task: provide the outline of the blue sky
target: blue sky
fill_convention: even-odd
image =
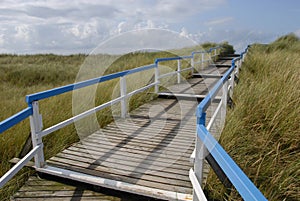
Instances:
[[[64,54],[81,53],[89,53],[102,42],[110,38],[129,31],[148,28],[169,29],[200,43],[208,41],[220,42],[227,41],[234,45],[238,52],[250,43],[258,42],[267,43],[282,35],[293,32],[300,37],[300,0],[253,0],[249,1],[235,0],[113,0],[76,0],[72,1],[68,0],[63,1],[59,0],[1,0],[0,5],[0,53],[12,53],[23,54],[46,53]]]

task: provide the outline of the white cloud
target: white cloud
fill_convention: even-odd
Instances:
[[[225,25],[233,21],[235,19],[232,17],[224,17],[222,18],[211,20],[210,21],[203,23],[208,26],[212,26]]]
[[[30,25],[19,25],[15,27],[16,34],[14,35],[16,39],[21,40],[28,41],[30,37],[30,30],[31,30],[29,26]]]
[[[99,1],[83,0],[68,0],[64,1],[58,0],[45,1],[27,0],[2,0],[0,4],[0,52],[25,53],[38,53],[43,52],[64,53],[89,52],[101,42],[109,37],[133,30],[141,30],[147,28],[157,28],[179,30],[181,36],[192,38],[200,42],[207,41],[217,41],[221,39],[232,41],[245,40],[246,32],[239,33],[232,31],[215,31],[217,27],[222,24],[230,24],[234,19],[231,17],[225,17],[221,19],[214,19],[204,23],[211,28],[205,32],[191,32],[191,28],[188,24],[192,18],[196,20],[199,13],[207,12],[225,5],[227,0],[192,0],[188,1],[182,0],[132,0],[128,1],[118,0],[103,0]],[[252,34],[249,38],[255,38]]]

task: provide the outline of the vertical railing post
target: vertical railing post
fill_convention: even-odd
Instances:
[[[180,84],[181,82],[181,61],[179,58],[177,61],[177,83]]]
[[[222,98],[222,108],[224,109],[220,110],[224,112],[221,112],[221,121],[224,121],[225,124],[226,113],[227,105],[228,89],[228,84],[229,80],[226,80],[224,84],[223,85],[223,94],[221,98]]]
[[[237,62],[236,72],[235,70],[236,73],[235,74],[237,77],[239,75],[239,71],[241,66],[241,59],[239,58]]]
[[[159,91],[159,75],[158,62],[155,63],[156,65],[154,69],[155,71],[155,84],[156,82],[155,87],[155,93],[158,93]]]
[[[232,99],[234,87],[234,81],[236,69],[239,67],[237,65],[232,72],[230,76],[230,88],[231,86],[230,96]],[[235,61],[234,63],[231,65],[235,65]]]
[[[203,71],[204,67],[204,52],[202,52],[201,55],[201,68]]]
[[[192,76],[193,76],[195,68],[194,70],[194,55],[192,52],[191,65],[192,68],[191,71]]]
[[[200,185],[202,186],[203,181],[203,177],[204,161],[207,151],[207,150],[204,146],[204,144],[199,138],[197,134],[196,135],[195,150],[194,171]],[[206,114],[204,111],[201,115],[201,117],[197,117],[197,125],[204,125],[205,127],[206,121]],[[194,201],[198,201],[198,198],[194,190],[193,195],[193,199]]]
[[[231,89],[230,94],[230,98],[232,98],[233,97],[234,85],[235,71],[232,71],[231,75],[229,76],[231,77],[230,80],[230,85]]]
[[[43,147],[42,136],[41,138],[39,134],[42,130],[43,126],[42,121],[42,117],[39,112],[39,108],[38,101],[33,101],[32,104],[33,113],[30,117],[30,124],[31,130],[32,144],[34,149],[36,146],[40,146],[41,148],[37,153],[34,158],[35,158],[35,166],[36,168],[40,168],[44,167],[45,163],[44,158]]]
[[[126,78],[126,76],[122,76],[121,78],[120,76],[120,91],[121,97],[123,97],[121,101],[121,118],[125,118],[127,114],[127,96],[126,98],[127,93]]]

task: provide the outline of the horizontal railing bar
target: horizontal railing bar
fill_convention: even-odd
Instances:
[[[168,72],[170,73],[163,74],[159,76],[159,79],[173,75],[177,74],[177,71],[172,71],[174,72]]]
[[[31,107],[27,107],[27,108],[12,116],[6,119],[1,122],[0,123],[0,133],[1,133],[5,131],[18,123],[22,121],[31,115],[32,115],[33,111]]]
[[[189,56],[181,56],[182,59],[190,59],[194,57],[191,55],[187,55]]]
[[[222,104],[223,104],[223,100],[221,100],[216,109],[207,126],[207,130],[210,131],[210,130],[212,126],[212,125],[216,119],[218,113],[221,108]]]
[[[41,147],[40,145],[35,147],[27,154],[16,164],[7,172],[0,178],[0,188],[2,188],[5,184],[6,183],[16,174],[32,159],[39,149],[41,149]]]
[[[196,194],[199,201],[207,201],[207,199],[202,189],[200,184],[199,183],[197,178],[193,170],[191,168],[189,172],[189,177],[191,181],[194,191]]]
[[[124,97],[119,97],[115,99],[103,104],[88,110],[82,113],[68,119],[50,127],[44,130],[39,133],[37,133],[41,136],[39,137],[43,137],[64,127],[87,116],[96,112],[109,106],[117,103],[121,101]]]
[[[146,86],[139,89],[135,90],[131,92],[126,95],[128,97],[133,96],[133,95],[143,91],[152,87],[156,85],[157,84],[159,84],[159,82],[154,82],[156,83],[152,83]]]
[[[43,137],[64,127],[87,116],[94,113],[111,105],[115,104],[119,102],[124,98],[128,96],[131,96],[135,94],[145,90],[154,86],[157,83],[153,83],[151,84],[146,86],[142,88],[131,92],[124,96],[119,97],[108,102],[93,108],[75,116],[59,123],[48,128],[44,130],[39,133],[40,137]]]
[[[68,85],[37,93],[29,95],[26,96],[26,101],[29,105],[30,104],[34,101],[42,100],[43,99],[62,94],[70,91],[75,90],[92,85],[117,78],[127,75],[147,70],[157,67],[153,64],[150,65],[144,66],[137,68],[116,73],[108,75],[103,76],[101,77],[88,80]]]
[[[209,152],[215,160],[226,175],[231,182],[235,187],[244,200],[249,201],[259,201],[268,200],[264,196],[240,168],[215,139],[206,128],[202,125],[197,125],[197,134],[208,150]]]
[[[159,58],[155,59],[155,64],[158,64],[159,62],[170,61],[175,60],[179,60],[191,58],[194,56],[179,56],[177,57],[173,57]]]

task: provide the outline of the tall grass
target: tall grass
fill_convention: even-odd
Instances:
[[[299,200],[300,196],[300,127],[300,59],[299,55],[300,51],[300,39],[293,35],[287,35],[268,45],[254,45],[252,46],[240,73],[240,84],[236,87],[234,96],[235,108],[229,111],[224,129],[221,137],[220,142],[225,149],[255,184],[269,200]],[[224,189],[218,180],[215,174],[211,171],[205,189],[208,195],[215,200],[241,200],[238,194],[235,190]]]
[[[61,56],[49,54],[50,55],[0,55],[0,121],[7,118],[12,115],[27,107],[25,100],[26,95],[73,83],[75,80],[80,81],[137,67],[153,63],[155,58],[162,57],[173,57],[179,55],[186,55],[186,49],[172,53],[168,52],[143,52],[131,53],[123,56],[101,55],[94,55],[87,58],[87,55],[79,55]],[[2,175],[11,168],[10,159],[18,157],[26,140],[30,135],[30,131],[29,120],[28,119],[0,134],[0,175]],[[72,117],[72,91],[64,94],[40,101],[39,100],[40,111],[43,117],[44,128],[46,128],[71,117]],[[79,140],[74,124],[72,124],[51,134],[43,138],[45,158],[49,158],[73,143]],[[32,172],[27,168],[22,168],[24,169],[0,190],[0,200],[8,200],[10,196],[20,187]],[[109,101],[112,97],[113,90],[120,80],[116,79],[108,82],[97,85],[97,95],[95,101],[96,105]],[[129,108],[131,110],[156,97],[146,92],[132,97],[129,102]],[[109,107],[97,113],[97,123],[102,127],[113,121],[112,111]],[[166,64],[172,69],[176,69],[177,65],[176,60]],[[104,64],[109,63],[110,67],[99,71],[99,63]],[[87,128],[87,133],[91,133],[95,131],[97,127]],[[188,61],[183,61],[182,69],[190,65]],[[192,51],[199,50],[199,46],[188,49]],[[214,47],[213,43],[205,45],[206,48]],[[146,74],[141,74],[138,79],[143,79]],[[81,69],[84,76],[77,75]],[[129,86],[130,90],[134,90],[136,86]],[[80,68],[83,65],[87,65],[85,69]],[[86,122],[91,119],[85,119]]]

